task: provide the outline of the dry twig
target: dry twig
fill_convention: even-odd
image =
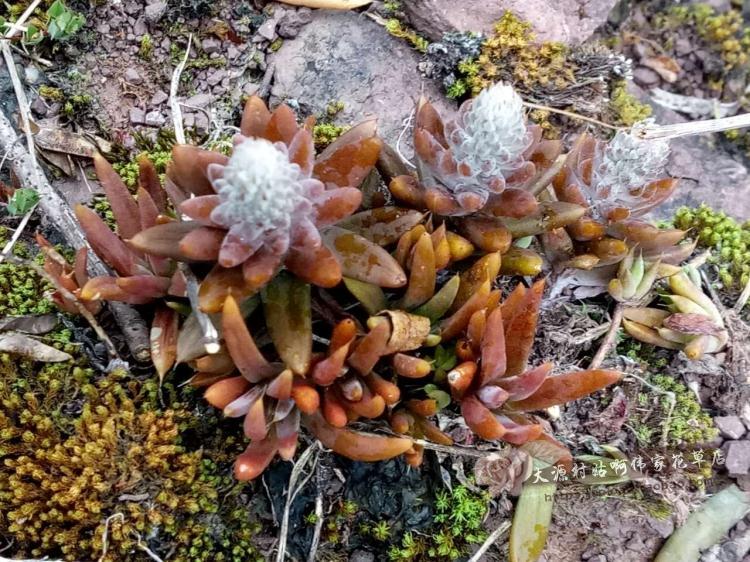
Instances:
[[[505,521],[496,529],[491,533],[480,547],[468,561],[469,562],[480,562],[487,551],[496,541],[510,529],[512,523]]]
[[[618,331],[622,322],[624,310],[624,306],[622,303],[618,303],[613,313],[609,329],[602,342],[589,367],[591,369],[596,369],[600,367],[609,352],[615,344]]]
[[[181,76],[187,62],[192,44],[192,34],[189,34],[188,42],[184,57],[180,63],[175,69],[172,78],[170,88],[170,107],[172,114],[176,143],[185,145],[186,141],[184,130],[181,108],[177,98]]]

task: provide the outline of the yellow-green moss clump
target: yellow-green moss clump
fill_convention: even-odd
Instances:
[[[37,315],[52,312],[55,308],[51,302],[43,297],[44,292],[52,289],[51,285],[30,268],[3,261],[0,265],[0,317],[9,316]],[[28,258],[30,252],[26,242],[18,241],[14,247],[13,252],[17,257]],[[0,226],[0,248],[5,246],[10,236],[8,229]],[[36,261],[41,264],[41,257],[37,256]]]
[[[113,163],[113,167],[130,189],[135,189],[138,183],[139,171],[138,158],[145,156],[153,163],[157,171],[161,176],[166,172],[166,168],[171,159],[171,146],[158,146],[150,150],[143,150],[137,157],[127,161]]]
[[[386,30],[392,35],[398,38],[404,39],[410,43],[413,48],[422,53],[426,52],[429,45],[429,42],[423,37],[419,35],[413,30],[404,26],[400,20],[396,18],[389,18],[385,24]]]
[[[652,106],[640,102],[634,95],[627,91],[626,81],[622,80],[614,84],[610,97],[610,108],[614,116],[615,124],[623,126],[631,126],[651,116],[652,112]]]
[[[481,90],[501,80],[510,82],[522,92],[541,87],[547,89],[563,89],[575,79],[576,66],[568,57],[568,49],[564,44],[557,42],[548,42],[536,43],[534,34],[529,23],[522,20],[507,10],[495,26],[495,34],[484,42],[480,55],[474,64],[468,61],[463,64],[467,83],[474,95],[478,94]]]
[[[239,439],[224,441],[227,450],[220,454],[221,468],[199,448],[188,449],[181,436],[195,425],[194,412],[178,401],[163,409],[152,399],[155,389],[153,383],[142,384],[120,369],[95,381],[92,371],[67,364],[51,366],[22,362],[0,355],[0,395],[3,407],[0,413],[0,534],[12,540],[15,555],[62,557],[67,560],[150,560],[143,547],[162,553],[172,552],[170,559],[188,562],[260,560],[250,540],[256,530],[246,509],[238,499],[245,486],[233,481],[227,467]],[[107,532],[106,554],[104,548],[105,528]]]
[[[708,260],[718,268],[719,278],[726,289],[740,289],[746,285],[750,279],[750,221],[741,224],[723,212],[716,211],[704,204],[696,208],[681,207],[677,210],[674,219],[674,225],[678,228],[692,231],[700,246],[713,249],[712,255]]]

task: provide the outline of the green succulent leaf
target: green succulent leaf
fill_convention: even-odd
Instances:
[[[19,215],[23,215],[30,211],[39,201],[39,196],[38,192],[30,188],[23,188],[15,191],[8,204],[7,209],[9,214],[18,216]]]
[[[424,390],[429,397],[437,402],[438,409],[442,409],[447,407],[451,402],[451,396],[446,392],[442,390],[434,384],[429,384],[424,387]]]
[[[545,547],[552,514],[554,494],[556,490],[556,483],[538,483],[534,484],[527,482],[523,487],[514,513],[509,542],[510,556],[510,562],[534,562],[540,557]],[[535,461],[534,470],[541,469],[549,465]]]

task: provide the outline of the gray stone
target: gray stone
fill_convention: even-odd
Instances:
[[[350,124],[377,117],[380,134],[389,142],[394,143],[403,128],[403,122],[413,112],[416,100],[422,94],[435,103],[438,110],[444,113],[451,107],[434,82],[423,82],[417,69],[420,56],[404,42],[389,35],[376,23],[355,13],[325,11],[314,11],[311,23],[305,26],[295,39],[286,41],[279,50],[268,58],[276,65],[275,79],[272,91],[272,104],[287,100],[299,100],[304,113],[321,114],[332,101],[341,101],[345,108],[336,116],[337,122]]]
[[[166,13],[168,7],[167,2],[163,1],[158,1],[150,4],[145,7],[144,12],[144,16],[147,22],[151,24],[158,23]]]
[[[657,73],[653,70],[644,66],[638,66],[633,72],[633,78],[641,87],[649,88],[659,84],[661,79]]]
[[[735,440],[739,439],[746,433],[746,429],[741,419],[737,416],[720,416],[714,418],[714,423],[724,437]]]
[[[619,0],[500,0],[489,2],[485,0],[411,0],[401,3],[413,27],[422,34],[435,41],[440,40],[444,33],[451,31],[473,31],[491,34],[495,22],[501,18],[505,11],[509,10],[532,25],[538,40],[561,41],[571,45],[580,43],[589,38],[596,29],[606,22],[610,10],[617,4]]]
[[[207,79],[207,83],[211,86],[215,86],[223,81],[227,74],[227,70],[220,68],[214,70],[208,75]]]
[[[275,16],[270,17],[258,28],[257,33],[258,36],[269,41],[275,40],[277,36],[276,32],[276,28],[278,21],[278,15],[273,15]]]
[[[361,549],[356,549],[349,558],[349,562],[375,562],[375,554],[371,552]]]
[[[27,84],[32,85],[38,83],[41,78],[41,73],[39,69],[33,65],[29,65],[24,67],[24,79]]]
[[[155,106],[160,105],[166,102],[169,98],[168,94],[161,90],[157,90],[150,100],[150,104]]]
[[[212,96],[208,94],[203,93],[197,94],[187,99],[186,105],[194,107],[202,108],[208,106],[212,100]]]
[[[145,111],[136,107],[131,108],[129,113],[130,123],[134,125],[140,125],[145,124],[146,120],[146,116]]]
[[[166,123],[166,119],[160,111],[156,110],[147,113],[145,117],[145,124],[149,126],[156,127],[162,127]]]
[[[30,105],[30,109],[37,115],[42,117],[46,116],[48,112],[48,108],[46,103],[41,96],[37,96],[34,100]]]
[[[226,55],[229,60],[234,60],[238,58],[241,54],[241,52],[238,48],[233,45],[231,45],[227,48],[226,53]]]
[[[133,27],[133,35],[140,38],[148,33],[148,29],[144,18],[139,18],[135,23]]]
[[[200,134],[204,134],[208,131],[209,125],[209,119],[207,115],[203,112],[195,113],[195,121],[194,125],[197,133]]]
[[[139,73],[136,69],[131,67],[126,70],[124,76],[125,80],[130,83],[136,85],[142,84],[143,80]]]
[[[222,43],[219,39],[209,37],[202,41],[202,47],[205,53],[209,54],[218,53],[221,49]]]
[[[290,10],[286,11],[279,21],[279,23],[276,31],[280,37],[288,39],[296,37],[299,33],[302,27],[312,21],[312,11],[308,8],[301,8],[297,10]]]
[[[747,475],[750,474],[750,441],[732,441],[725,444],[722,449],[726,458],[725,467],[731,476]]]

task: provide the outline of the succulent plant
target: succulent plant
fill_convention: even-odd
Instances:
[[[665,140],[641,140],[631,133],[620,131],[607,144],[586,134],[582,135],[568,155],[564,167],[554,179],[553,186],[559,200],[582,205],[587,209],[586,214],[567,227],[568,236],[559,230],[546,240],[551,249],[556,248],[572,266],[588,268],[616,263],[623,259],[631,246],[637,245],[645,259],[659,259],[665,263],[678,263],[690,255],[695,245],[690,243],[680,244],[687,232],[675,229],[661,229],[638,218],[666,200],[677,188],[678,179],[664,177],[664,167],[670,150]]]
[[[636,249],[632,248],[619,265],[616,277],[610,280],[608,286],[608,293],[617,301],[638,304],[649,297],[656,281],[663,276],[663,269],[659,261],[646,261],[640,251],[636,257]]]
[[[376,263],[383,255],[368,256],[368,243],[338,231],[331,233],[325,229],[356,211],[363,197],[358,187],[376,163],[381,144],[373,121],[363,123],[347,132],[315,158],[310,121],[300,128],[291,109],[284,104],[271,113],[260,98],[253,97],[247,103],[231,157],[186,145],[175,146],[164,186],[176,208],[188,220],[166,222],[136,233],[129,242],[134,248],[150,255],[190,262],[206,262],[214,265],[201,284],[201,307],[208,312],[221,311],[225,295],[247,296],[256,292],[271,280],[282,266],[304,280],[322,287],[331,287],[339,283],[349,260],[355,255],[366,256]],[[385,282],[397,286],[402,282],[398,274]]]
[[[667,309],[651,307],[631,307],[624,310],[623,326],[628,334],[640,341],[668,349],[683,350],[690,359],[699,359],[704,353],[714,353],[722,350],[728,341],[728,334],[721,314],[715,304],[700,288],[700,282],[692,280],[689,274],[675,267],[667,280],[670,292],[661,296],[667,304]]]

